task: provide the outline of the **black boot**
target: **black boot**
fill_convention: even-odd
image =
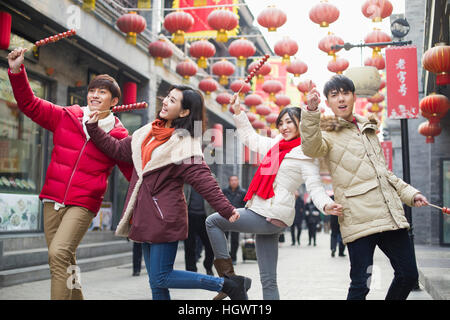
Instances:
[[[231,300],[248,300],[247,290],[251,287],[251,279],[246,277],[233,275],[231,276],[224,275],[224,281],[222,291],[229,296]]]

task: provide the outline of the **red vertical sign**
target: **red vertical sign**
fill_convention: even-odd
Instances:
[[[387,99],[387,108],[388,118],[393,119],[400,119],[417,118],[419,111],[418,79],[417,68],[417,50],[415,46],[404,46],[400,47],[391,47],[385,49],[386,63],[386,77]]]
[[[392,141],[384,141],[380,143],[384,154],[386,163],[390,171],[392,171],[392,158],[393,160],[392,151]]]

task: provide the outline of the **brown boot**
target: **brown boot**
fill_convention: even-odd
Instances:
[[[234,270],[231,257],[227,259],[215,259],[213,263],[218,273],[219,278],[220,277],[224,277],[226,274],[229,278],[231,276],[235,276]],[[215,300],[221,300],[225,299],[228,295],[221,291],[212,299]]]

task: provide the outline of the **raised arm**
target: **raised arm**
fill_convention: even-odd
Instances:
[[[64,111],[63,107],[58,106],[48,101],[39,98],[35,96],[30,86],[25,68],[23,64],[24,58],[24,53],[28,50],[20,48],[17,48],[8,54],[8,61],[9,65],[8,74],[13,91],[13,93],[19,109],[28,117],[42,127],[51,131],[55,131],[58,123]]]

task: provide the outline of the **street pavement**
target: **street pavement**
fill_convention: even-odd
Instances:
[[[350,269],[348,256],[331,258],[330,245],[330,234],[322,232],[317,234],[317,246],[307,246],[308,231],[303,229],[301,236],[301,245],[291,246],[291,232],[285,232],[286,242],[279,244],[278,273],[278,283],[281,300],[345,300],[350,281],[349,274]],[[140,276],[132,277],[132,267],[131,260],[129,264],[86,272],[81,271],[81,280],[85,300],[151,300],[151,295],[147,275],[144,264]],[[378,248],[375,250],[371,289],[366,299],[371,300],[383,300],[393,277],[393,270],[388,260]],[[7,287],[0,289],[0,300],[48,300],[50,296],[50,280],[43,280]],[[262,294],[257,261],[243,261],[240,247],[238,253],[238,260],[235,270],[237,274],[248,276],[253,279],[252,286],[248,292],[250,300],[262,300]],[[172,300],[210,300],[216,293],[211,291],[192,289],[170,289]],[[425,291],[421,283],[421,290],[411,292],[408,300],[432,300],[431,296]],[[184,251],[180,242],[174,269],[184,270]],[[197,265],[199,272],[205,272],[203,265],[200,261]]]

